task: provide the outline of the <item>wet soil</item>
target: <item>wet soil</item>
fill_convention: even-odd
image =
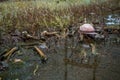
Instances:
[[[82,64],[80,60],[80,59],[77,55],[83,48],[81,47],[82,43],[78,43],[72,38],[67,40],[61,39],[56,45],[56,43],[49,41],[47,45],[48,46],[49,46],[49,49],[42,49],[42,50],[48,58],[47,62],[43,64],[41,61],[40,57],[34,49],[33,47],[28,48],[24,47],[19,47],[19,50],[14,53],[11,57],[8,63],[9,68],[5,71],[1,71],[0,74],[0,78],[3,80],[119,80],[120,78],[120,45],[118,44],[110,44],[112,45],[106,44],[96,44],[97,50],[98,54],[99,53],[98,57],[91,55],[89,60],[83,60]],[[14,59],[20,59],[24,62],[14,62]],[[89,48],[87,49],[85,49],[88,54],[91,53]]]

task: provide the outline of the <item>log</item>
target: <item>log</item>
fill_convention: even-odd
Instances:
[[[47,60],[47,56],[36,46],[33,47],[37,50],[37,51],[43,60],[46,61]]]

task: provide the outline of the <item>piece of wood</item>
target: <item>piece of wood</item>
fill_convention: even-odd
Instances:
[[[7,59],[8,60],[12,54],[14,52],[19,48],[15,47],[13,48],[9,51],[4,54],[5,55],[0,56],[0,60],[3,61]]]
[[[34,47],[42,58],[44,58],[45,61],[47,58],[45,54],[36,46],[34,46]]]
[[[55,36],[59,37],[61,36],[57,33],[59,32],[49,32],[45,31],[41,33],[41,36],[45,36],[50,37]]]
[[[15,47],[13,48],[4,55],[6,57],[11,54],[18,49],[16,48],[18,47]]]

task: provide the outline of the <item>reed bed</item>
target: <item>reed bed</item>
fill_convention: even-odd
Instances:
[[[36,1],[26,1],[6,2],[0,3],[0,26],[2,30],[2,31],[11,32],[11,31],[16,29],[23,30],[29,30],[29,32],[33,33],[38,30],[42,30],[47,28],[47,29],[52,27],[53,28],[58,28],[62,29],[70,25],[76,24],[74,25],[76,25],[83,22],[85,17],[88,18],[88,22],[96,21],[100,21],[102,20],[103,12],[101,11],[109,11],[105,9],[104,9],[106,3],[104,1],[104,5],[103,2],[104,0],[99,1],[101,2],[96,2],[91,0],[65,0],[67,1],[61,0],[62,1],[56,0],[53,1],[49,0],[40,0]],[[97,4],[99,3],[99,5]],[[103,8],[101,8],[102,6]]]

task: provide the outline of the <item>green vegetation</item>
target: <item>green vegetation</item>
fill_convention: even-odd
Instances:
[[[53,27],[55,28],[56,27],[62,28],[67,26],[70,25],[76,24],[77,25],[78,23],[83,21],[85,17],[89,17],[88,22],[97,21],[98,18],[102,23],[102,17],[105,11],[110,11],[104,7],[110,5],[109,2],[108,2],[104,0],[98,1],[100,0],[39,0],[37,1],[15,1],[17,2],[12,1],[4,2],[0,3],[0,27],[3,27],[1,29],[8,32],[16,28],[20,30],[27,29],[31,31],[29,32],[33,32],[41,28],[44,29],[44,28]],[[93,13],[95,13],[95,15],[90,15]]]

